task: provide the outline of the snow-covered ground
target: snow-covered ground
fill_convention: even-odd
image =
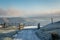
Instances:
[[[37,30],[33,30],[29,29],[31,30],[22,30],[17,33],[19,34],[14,35],[14,40],[41,40],[36,36],[35,31]]]
[[[38,26],[24,26],[24,29],[31,29],[38,28]],[[42,27],[44,26],[39,26]]]
[[[36,30],[37,32],[37,26],[28,26],[24,27],[24,29],[19,31],[18,32],[18,33],[14,35],[14,40],[42,40],[40,39],[39,39],[35,33]],[[26,29],[28,30],[23,30]],[[33,28],[35,29],[32,29]]]

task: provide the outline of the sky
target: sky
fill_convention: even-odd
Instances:
[[[47,16],[45,15],[50,16],[52,16],[50,15],[55,16],[60,16],[60,0],[0,0],[0,17],[28,17],[41,16]]]

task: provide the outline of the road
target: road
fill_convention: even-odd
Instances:
[[[14,35],[14,40],[41,40],[36,36],[35,31],[37,31],[37,29],[24,29],[19,31],[18,32],[18,33]]]

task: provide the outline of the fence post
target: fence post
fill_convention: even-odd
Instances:
[[[53,18],[51,18],[51,22],[53,25]]]
[[[40,29],[40,23],[38,23],[38,29]]]
[[[19,27],[18,29],[21,30],[24,28],[24,24],[21,24],[20,22]]]

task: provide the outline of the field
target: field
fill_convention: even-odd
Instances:
[[[10,27],[6,28],[0,28],[0,40],[13,40],[13,35],[16,34],[17,28],[15,27]]]

